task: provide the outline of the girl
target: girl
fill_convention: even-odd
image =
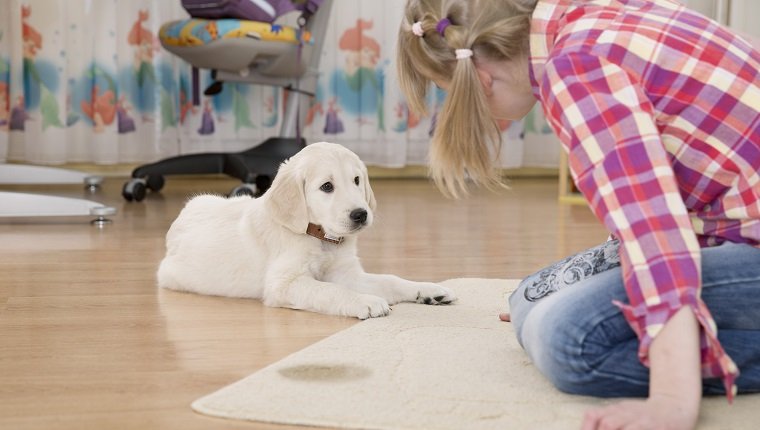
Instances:
[[[431,176],[445,193],[456,196],[466,193],[467,180],[490,187],[502,185],[491,159],[501,140],[495,121],[522,119],[538,101],[567,153],[573,179],[594,212],[615,239],[560,262],[527,278],[510,298],[511,317],[520,342],[539,370],[563,392],[604,397],[644,397],[590,410],[584,417],[583,428],[694,428],[702,393],[728,395],[760,391],[760,54],[742,38],[672,0],[409,0],[400,26],[397,71],[411,109],[424,114],[426,94],[431,81],[448,92],[430,148]]]

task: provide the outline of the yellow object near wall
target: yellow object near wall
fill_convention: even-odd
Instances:
[[[253,38],[266,41],[275,41],[296,44],[300,42],[311,42],[311,33],[292,27],[262,22],[231,19],[208,20],[200,19],[185,19],[164,24],[159,31],[159,37],[163,43],[173,46],[194,46],[205,45],[219,39],[242,38]]]

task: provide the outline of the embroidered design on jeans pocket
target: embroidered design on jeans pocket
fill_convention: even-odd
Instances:
[[[560,261],[530,277],[526,280],[529,284],[524,291],[524,298],[529,301],[536,301],[567,286],[574,284],[589,277],[613,268],[620,266],[619,247],[619,240],[612,240],[604,244]]]

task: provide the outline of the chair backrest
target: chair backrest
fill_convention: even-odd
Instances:
[[[207,19],[219,19],[230,18],[273,23],[278,17],[295,10],[299,10],[308,16],[313,15],[324,0],[181,0],[182,7],[193,17]]]

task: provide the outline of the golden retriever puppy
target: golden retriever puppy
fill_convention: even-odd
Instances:
[[[169,229],[166,238],[166,255],[157,271],[158,285],[163,288],[213,295],[261,299],[266,306],[290,308],[363,319],[388,315],[392,304],[400,302],[415,302],[429,304],[449,304],[457,299],[450,289],[433,283],[409,281],[390,274],[369,274],[364,271],[357,255],[357,234],[372,224],[376,202],[368,180],[367,169],[357,155],[339,144],[321,142],[309,145],[281,165],[270,189],[260,198],[241,197],[227,198],[209,195],[200,195],[190,200]]]

